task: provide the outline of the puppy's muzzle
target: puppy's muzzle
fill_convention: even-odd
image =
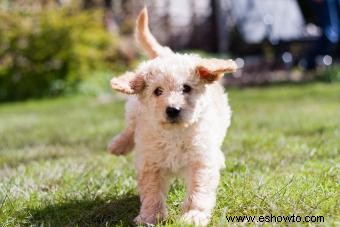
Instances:
[[[180,115],[181,110],[180,108],[172,107],[167,107],[166,109],[166,113],[168,120],[172,122],[176,122],[178,119]]]

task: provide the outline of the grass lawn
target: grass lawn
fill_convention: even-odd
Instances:
[[[90,96],[74,96],[55,99],[0,105],[0,226],[34,225],[53,226],[78,226],[130,225],[139,208],[132,154],[127,157],[116,157],[110,155],[104,150],[109,139],[123,128],[123,100],[117,96],[110,99],[97,98]],[[261,89],[257,88],[229,91],[230,102],[234,113],[231,127],[223,145],[223,150],[226,155],[226,168],[222,172],[222,177],[218,191],[218,199],[212,220],[213,227],[228,225],[225,215],[299,215],[303,218],[307,215],[323,215],[326,223],[313,223],[319,225],[340,225],[340,84],[315,84],[297,86],[280,86]],[[184,187],[181,181],[176,181],[172,187],[168,197],[169,219],[165,224],[170,226],[178,224],[181,202],[184,196]]]

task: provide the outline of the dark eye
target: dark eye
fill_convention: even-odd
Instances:
[[[155,92],[153,92],[155,96],[160,96],[163,92],[162,88],[158,87],[153,91]]]
[[[188,85],[184,85],[183,88],[183,93],[191,93],[189,92],[193,89]]]

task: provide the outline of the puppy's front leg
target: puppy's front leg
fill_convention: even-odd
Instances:
[[[186,178],[187,190],[188,190],[186,199],[184,203],[182,220],[187,223],[192,224],[196,226],[206,226],[209,222],[211,212],[215,205],[216,197],[216,191],[218,184],[220,175],[219,168],[213,167],[195,163],[196,164],[191,164],[188,170]]]
[[[168,187],[168,181],[165,175],[160,170],[156,170],[150,168],[143,170],[138,173],[138,185],[141,203],[140,214],[134,219],[137,224],[155,224],[159,221],[165,220],[167,214],[165,200]]]

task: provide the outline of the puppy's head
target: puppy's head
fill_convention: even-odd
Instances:
[[[111,80],[111,85],[113,89],[128,94],[133,94],[138,95],[140,101],[151,119],[158,124],[165,126],[187,126],[196,121],[205,107],[205,94],[207,87],[214,83],[225,73],[229,73],[236,70],[236,65],[232,60],[210,59],[201,58],[195,55],[180,54],[174,53],[168,48],[160,45],[155,39],[150,32],[147,23],[147,12],[145,7],[137,18],[136,36],[137,40],[145,51],[150,59],[140,65],[136,71],[132,72],[128,72]]]

